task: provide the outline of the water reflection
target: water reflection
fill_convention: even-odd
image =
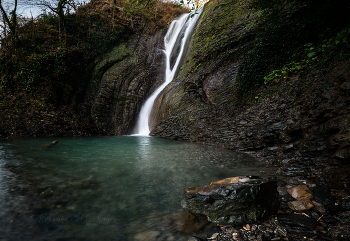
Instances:
[[[148,136],[140,136],[136,139],[137,143],[136,153],[137,152],[138,167],[142,168],[142,165],[146,165],[149,164],[149,158],[152,153],[150,152],[152,151],[151,142],[152,137]],[[132,136],[131,138],[133,138]],[[154,149],[154,146],[153,147]]]

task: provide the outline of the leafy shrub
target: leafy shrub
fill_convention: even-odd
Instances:
[[[283,76],[282,72],[288,71],[287,63],[300,63],[304,59],[310,61],[315,61],[318,57],[319,53],[310,46],[308,47],[304,45],[312,42],[318,46],[320,42],[333,36],[339,31],[350,24],[350,2],[343,0],[299,0],[295,1],[287,0],[253,0],[251,7],[264,10],[267,15],[265,28],[261,28],[253,42],[252,47],[247,57],[243,62],[239,70],[237,78],[238,84],[238,90],[243,93],[253,91],[265,81],[264,77],[271,81],[278,76]],[[300,49],[305,52],[299,53]],[[347,35],[345,31],[342,35]],[[348,39],[346,36],[342,39]],[[345,54],[346,50],[341,53]]]
[[[274,69],[281,69],[289,60],[290,56],[292,56],[295,51],[305,40],[304,27],[297,25],[295,22],[287,21],[279,25],[272,25],[268,26],[258,34],[253,44],[253,48],[250,52],[247,59],[243,62],[238,74],[239,91],[246,92],[254,89],[262,84],[264,77],[270,71]]]
[[[296,70],[300,70],[303,66],[304,68],[303,63],[295,62],[294,62],[286,64],[282,69],[275,70],[273,71],[268,75],[264,77],[264,83],[267,84],[273,82],[278,82],[279,78],[287,78],[289,73],[290,72]]]

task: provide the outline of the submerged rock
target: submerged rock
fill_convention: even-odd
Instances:
[[[209,224],[209,223],[204,215],[195,215],[189,212],[182,212],[184,213],[179,213],[174,215],[165,217],[162,223],[168,230],[172,230],[172,232],[181,233],[193,233],[198,231],[202,229]]]
[[[210,185],[193,188],[187,188],[183,189],[182,198],[182,207],[190,211],[190,212],[203,214],[207,216],[209,221],[221,224],[243,224],[258,221],[268,217],[277,210],[279,202],[276,181],[271,181],[260,179],[251,179],[251,181],[245,180],[248,178],[238,178],[237,183],[232,183],[231,180],[236,180],[235,178],[231,178],[216,182]],[[243,180],[246,182],[239,182],[238,180]]]

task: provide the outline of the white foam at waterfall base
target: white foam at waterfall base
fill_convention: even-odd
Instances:
[[[149,97],[142,107],[140,112],[136,129],[135,135],[146,136],[150,135],[149,120],[154,103],[156,98],[167,85],[172,81],[177,70],[180,62],[183,55],[186,44],[199,17],[202,12],[202,7],[196,11],[195,15],[192,11],[190,14],[185,14],[176,20],[172,22],[164,39],[165,50],[164,51],[166,62],[166,67],[165,80],[163,84],[157,88],[153,94]],[[176,45],[177,39],[182,36],[180,50],[176,60],[175,64],[171,70],[170,60],[173,49]]]

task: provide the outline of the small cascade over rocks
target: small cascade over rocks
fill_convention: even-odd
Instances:
[[[176,73],[180,63],[188,40],[196,23],[200,16],[202,12],[202,8],[199,8],[194,15],[194,13],[185,14],[176,20],[172,22],[164,39],[164,43],[165,47],[164,51],[166,59],[166,69],[165,80],[163,84],[157,88],[153,94],[149,97],[142,107],[139,115],[138,122],[136,128],[135,135],[148,136],[150,132],[149,125],[149,120],[151,113],[155,100],[160,93],[173,79]]]

